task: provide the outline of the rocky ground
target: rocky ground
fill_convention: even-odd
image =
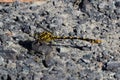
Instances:
[[[22,3],[18,2],[10,3],[0,3],[0,80],[120,80],[120,0],[45,0],[40,2],[28,3]],[[56,40],[49,43],[45,43],[41,42],[41,43],[36,42],[36,39],[32,36],[36,32],[42,32],[47,31],[51,32],[57,36],[81,36],[79,37],[98,39],[102,40],[102,43],[98,44],[92,44],[88,42],[76,39],[77,40]]]

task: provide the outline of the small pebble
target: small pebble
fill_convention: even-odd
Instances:
[[[8,65],[7,63],[7,68],[10,68],[15,69],[16,67],[16,63],[13,63],[13,62],[9,60]]]
[[[4,22],[0,22],[0,28],[2,28],[4,24],[2,23]]]
[[[112,62],[108,62],[106,65],[105,69],[109,71],[118,71],[120,67],[120,62],[118,61],[110,61]]]
[[[116,7],[120,8],[120,1],[116,1],[115,4]]]
[[[118,80],[120,79],[120,73],[116,73],[114,77]]]
[[[4,64],[4,59],[1,55],[0,58],[0,66]]]
[[[69,48],[61,47],[57,47],[56,50],[60,53],[66,53],[70,51]]]

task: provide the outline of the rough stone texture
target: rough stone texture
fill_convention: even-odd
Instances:
[[[119,71],[120,69],[120,62],[118,61],[112,61],[107,63],[105,68],[108,70],[113,71]]]
[[[33,3],[23,3],[19,2],[9,3],[0,3],[0,80],[119,80],[120,78],[120,68],[119,70],[120,64],[120,17],[119,0],[47,0],[40,3],[39,2]],[[38,32],[42,32],[44,31],[48,31],[52,33],[57,36],[78,36],[86,38],[99,39],[103,40],[101,44],[92,44],[88,42],[76,39],[77,40],[55,40],[48,43],[43,43],[42,41],[38,44],[34,37],[34,33]]]

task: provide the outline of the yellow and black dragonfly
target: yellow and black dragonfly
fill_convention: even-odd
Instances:
[[[93,44],[95,43],[98,44],[102,42],[101,40],[97,39],[93,39],[80,37],[70,36],[56,36],[54,35],[50,32],[45,31],[41,33],[35,33],[34,35],[35,39],[39,42],[51,42],[52,40],[61,39],[65,39],[63,40],[68,39],[77,39],[89,42]]]

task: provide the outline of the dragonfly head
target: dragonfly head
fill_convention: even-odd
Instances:
[[[49,42],[53,40],[54,40],[54,35],[53,37],[52,33],[48,32],[44,32],[40,33],[36,33],[34,34],[34,38],[40,42],[42,41],[43,42]]]

